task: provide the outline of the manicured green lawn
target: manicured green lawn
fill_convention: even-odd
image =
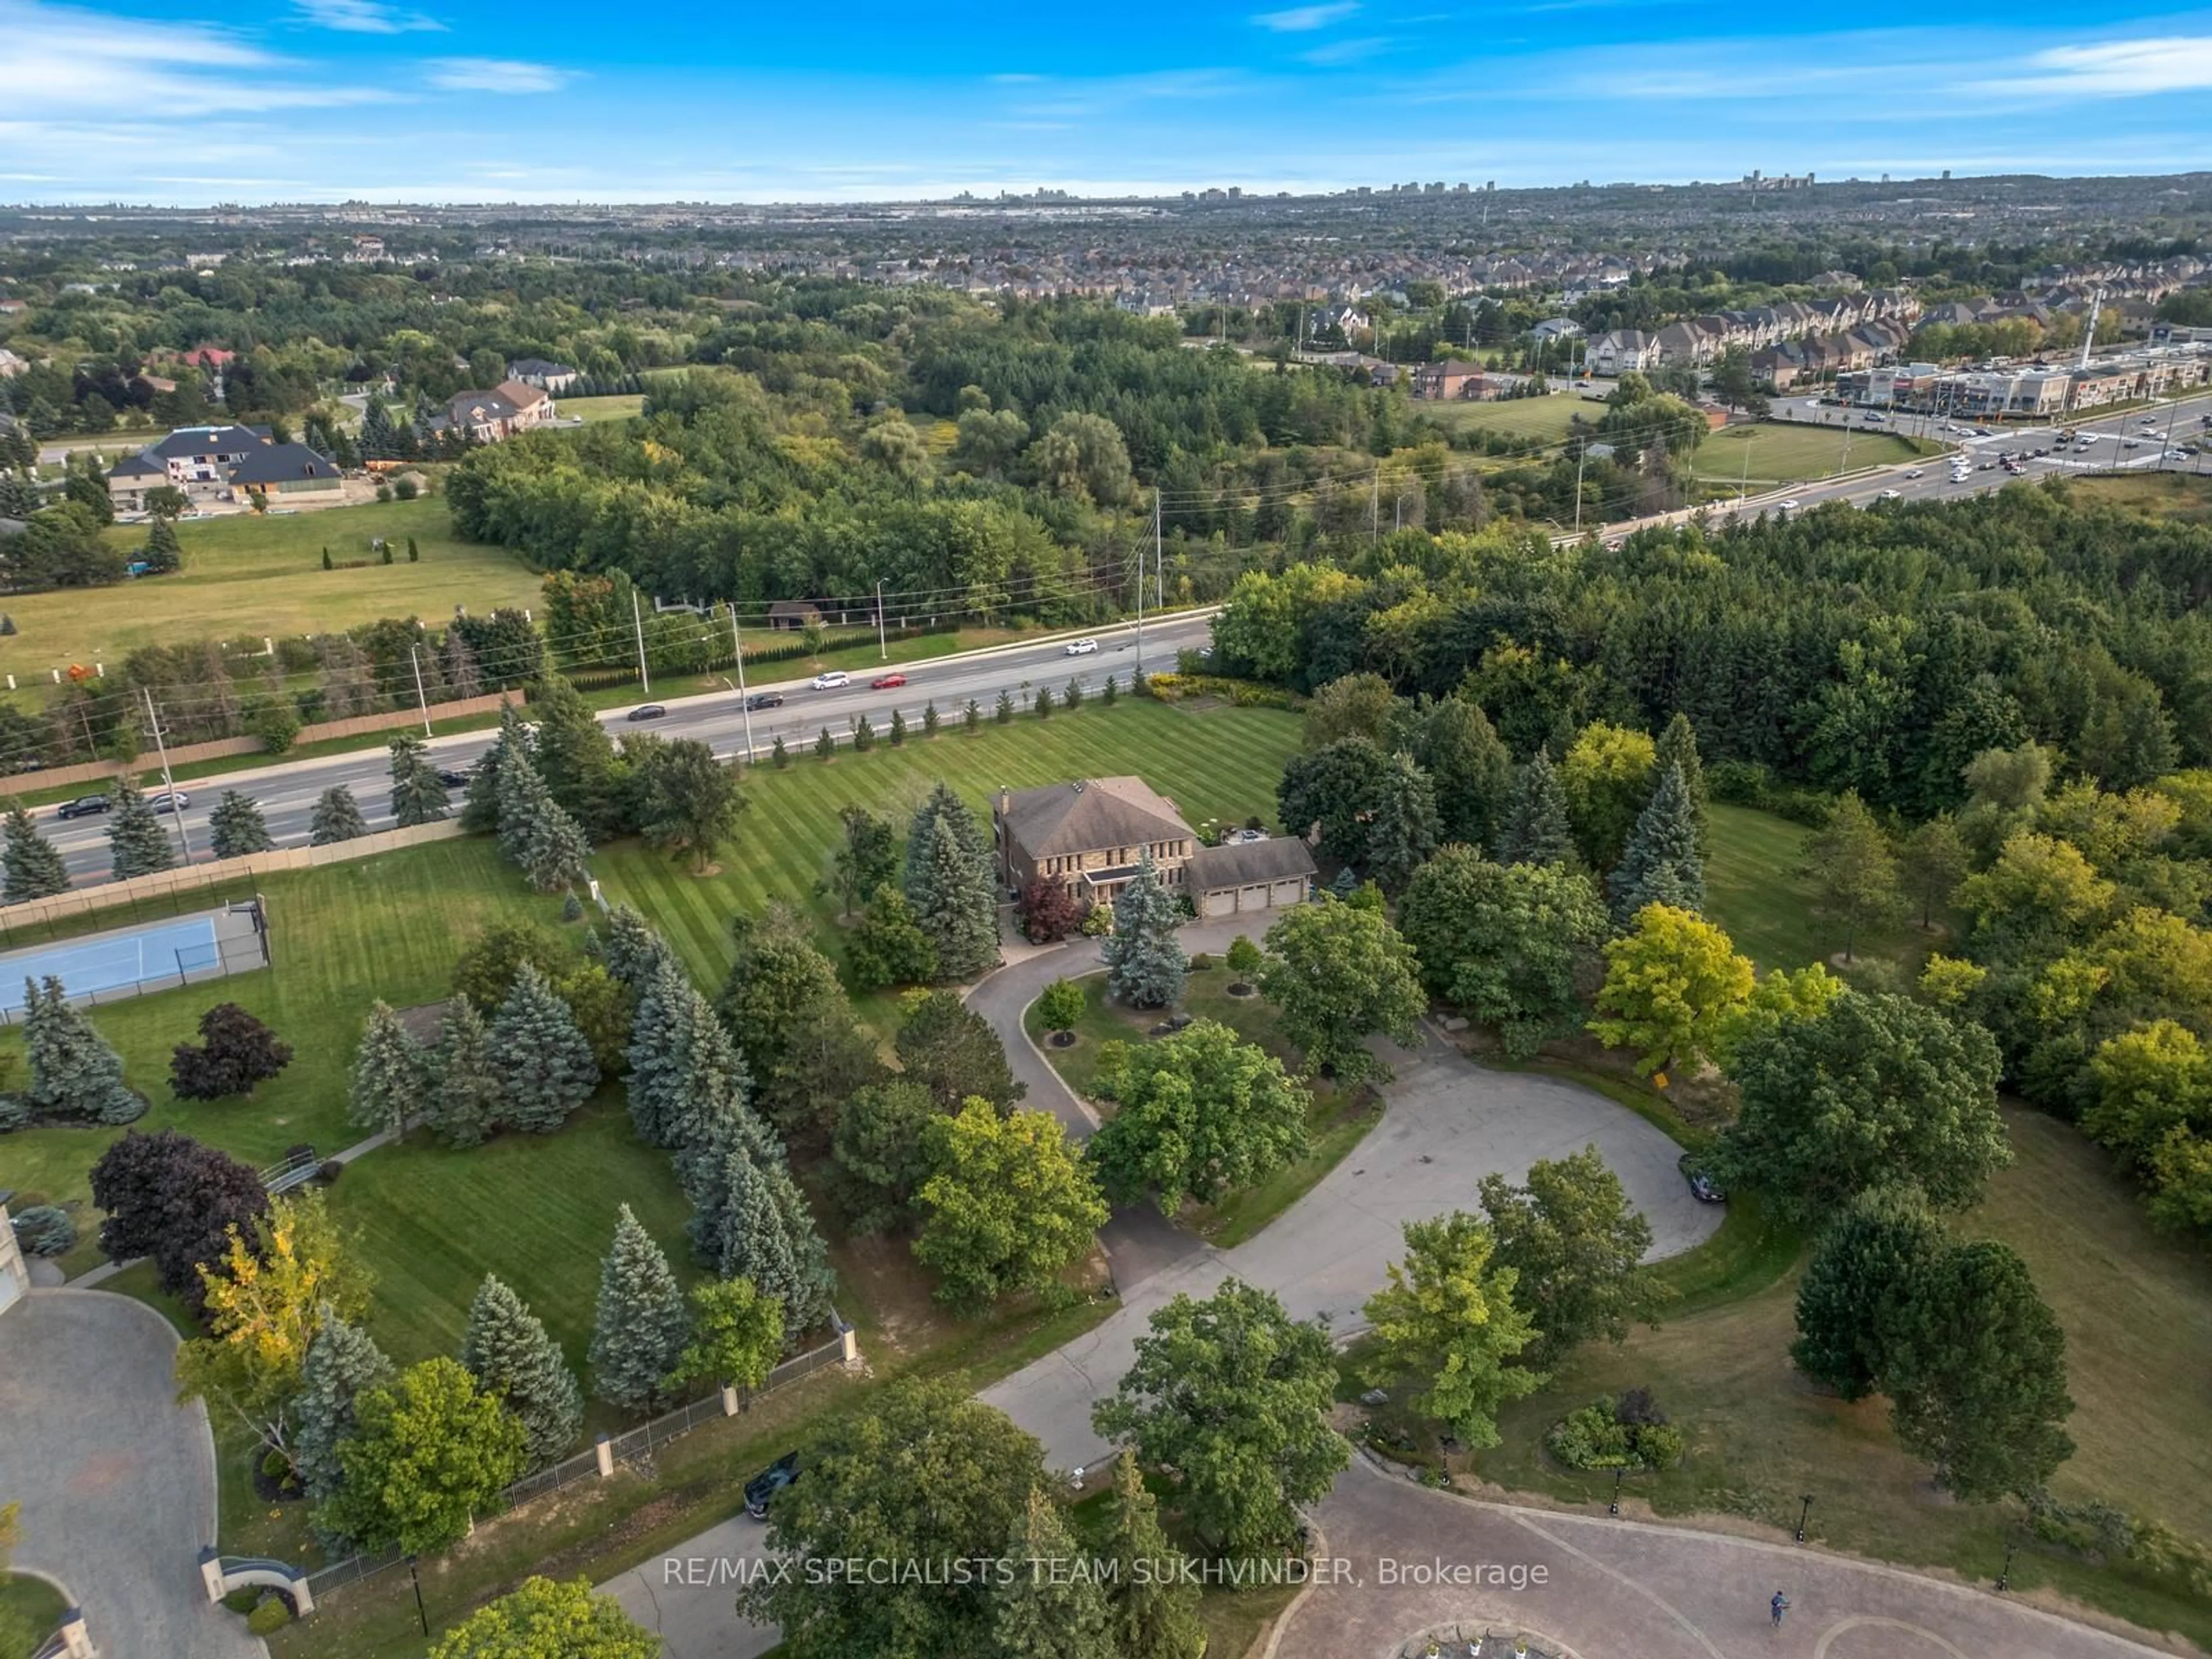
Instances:
[[[593,397],[562,397],[557,400],[561,418],[583,421],[587,423],[627,419],[641,414],[644,400],[643,394],[616,394]]]
[[[443,998],[460,944],[482,924],[501,916],[529,915],[551,922],[558,902],[531,895],[486,839],[441,842],[313,871],[273,876],[264,883],[275,968],[96,1008],[91,1018],[125,1057],[129,1080],[154,1103],[137,1128],[178,1127],[256,1166],[274,1162],[296,1142],[333,1152],[361,1137],[343,1122],[347,1069],[370,1002],[380,996],[398,1007]],[[177,1103],[167,1091],[168,1054],[176,1043],[191,1038],[200,1013],[222,1000],[240,1002],[295,1048],[291,1066],[248,1099],[204,1103]],[[76,1213],[82,1242],[65,1265],[77,1272],[98,1261],[86,1174],[116,1130],[40,1128],[0,1137],[0,1183],[58,1202],[87,1201]],[[21,1034],[0,1032],[0,1054],[20,1054]]]
[[[1881,1400],[1846,1404],[1810,1387],[1791,1368],[1795,1273],[1750,1294],[1717,1303],[1703,1297],[1657,1329],[1638,1330],[1619,1348],[1599,1345],[1577,1352],[1547,1388],[1502,1415],[1503,1444],[1473,1459],[1474,1474],[1509,1488],[1601,1502],[1611,1480],[1560,1472],[1537,1450],[1543,1431],[1566,1412],[1600,1395],[1645,1385],[1688,1434],[1692,1454],[1677,1470],[1632,1480],[1630,1493],[1668,1516],[1722,1513],[1794,1527],[1801,1493],[1813,1493],[1812,1535],[1848,1550],[1991,1578],[2002,1555],[2013,1505],[1955,1505],[1930,1497],[1925,1467],[1896,1446]],[[2112,1174],[2102,1154],[2069,1127],[2031,1112],[2007,1114],[2017,1162],[1993,1180],[1986,1203],[1954,1224],[1960,1237],[1999,1238],[2021,1253],[2069,1337],[2069,1388],[2078,1407],[2066,1425],[2078,1449],[2052,1482],[2059,1498],[2112,1502],[2200,1539],[2212,1537],[2212,1440],[2204,1434],[2203,1377],[2212,1374],[2212,1276],[2202,1255],[2151,1231],[2135,1193]],[[2069,1592],[2153,1625],[2212,1637],[2212,1613],[2082,1564],[2029,1551],[2014,1565],[2016,1585]]]
[[[477,614],[501,605],[532,605],[538,600],[539,578],[506,550],[458,541],[443,500],[426,497],[416,501],[327,508],[280,517],[234,516],[181,522],[178,527],[185,566],[179,574],[102,587],[11,596],[8,606],[18,632],[0,641],[0,670],[44,683],[49,668],[116,662],[137,646],[212,639],[258,642],[261,638],[339,629],[384,617],[417,617],[441,623],[460,604]],[[370,540],[380,535],[394,541],[396,563],[324,571],[320,550],[328,546],[335,561],[370,559]],[[118,526],[106,533],[115,545],[134,549],[144,544],[145,526]],[[408,564],[404,544],[410,535],[416,538],[421,562]]]
[[[1695,457],[1695,475],[1702,481],[1730,486],[1743,481],[1747,471],[1750,488],[1824,477],[1840,471],[1846,459],[1851,469],[1909,460],[1921,452],[1907,441],[1893,434],[1851,430],[1846,459],[1843,429],[1792,423],[1759,422],[1729,427],[1709,434],[1699,446]]]
[[[25,1575],[0,1574],[0,1620],[12,1619],[38,1632],[40,1639],[58,1625],[67,1605],[64,1595],[43,1580]],[[21,1659],[20,1656],[9,1655],[5,1659]]]
[[[1778,968],[1791,969],[1826,959],[1844,947],[1843,930],[1817,913],[1803,847],[1811,830],[1771,813],[1715,803],[1710,810],[1711,854],[1705,874],[1708,916],[1729,932],[1737,948],[1763,972]],[[1856,957],[1897,962],[1915,971],[1920,960],[1946,936],[1941,931],[1926,934],[1909,921],[1882,928],[1856,942]]]
[[[783,771],[764,764],[747,774],[748,808],[720,872],[703,878],[631,842],[605,849],[593,862],[609,898],[634,903],[670,936],[702,984],[719,986],[731,962],[728,917],[780,898],[814,915],[825,948],[842,957],[833,901],[813,893],[840,834],[839,808],[854,802],[890,817],[900,831],[938,777],[950,781],[988,823],[988,802],[1000,785],[1018,788],[1082,777],[1134,773],[1178,803],[1188,819],[1271,817],[1279,768],[1299,742],[1299,720],[1285,712],[1221,707],[1200,710],[1125,697],[1111,710],[1089,702],[1073,714],[1023,715],[1004,727],[986,720],[973,736],[958,730],[955,710],[939,737],[857,755],[845,750],[830,763],[799,750]],[[885,999],[861,999],[863,1012],[887,1013]]]

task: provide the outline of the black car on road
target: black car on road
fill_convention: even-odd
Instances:
[[[772,692],[753,693],[746,698],[744,707],[749,710],[760,710],[782,707],[786,700],[781,694]]]
[[[769,1502],[777,1493],[795,1482],[799,1476],[799,1453],[793,1451],[786,1454],[748,1481],[743,1490],[747,1515],[755,1519],[765,1519]]]
[[[1726,1202],[1726,1194],[1710,1176],[1698,1155],[1692,1152],[1685,1152],[1678,1161],[1678,1167],[1684,1176],[1694,1198],[1700,1203],[1719,1204]]]
[[[83,817],[106,813],[112,807],[111,797],[103,793],[82,797],[62,804],[57,814],[60,819],[70,820]]]
[[[440,768],[436,772],[436,776],[442,786],[447,789],[464,788],[469,787],[472,775],[471,771],[448,768]]]
[[[665,706],[656,703],[646,703],[633,708],[626,717],[629,722],[635,723],[653,720],[665,717],[667,712]]]

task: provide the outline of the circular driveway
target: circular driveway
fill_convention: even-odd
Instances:
[[[197,1560],[200,1547],[216,1541],[216,1492],[212,1441],[202,1408],[176,1405],[173,1366],[179,1340],[164,1318],[146,1305],[107,1291],[37,1289],[0,1318],[0,1496],[22,1504],[16,1565],[58,1580],[82,1602],[89,1636],[105,1659],[265,1659],[265,1649],[235,1614],[206,1601]]]

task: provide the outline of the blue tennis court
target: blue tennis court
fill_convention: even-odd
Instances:
[[[114,933],[0,957],[0,1010],[13,1015],[25,1006],[25,981],[56,976],[71,998],[113,992],[164,979],[179,981],[191,974],[216,969],[223,963],[214,917],[204,914],[125,933]]]

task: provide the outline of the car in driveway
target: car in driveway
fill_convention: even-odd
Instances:
[[[1071,642],[1065,647],[1064,654],[1071,657],[1097,653],[1099,649],[1098,642],[1093,638],[1085,637]]]
[[[656,703],[646,703],[633,708],[626,717],[629,722],[635,723],[654,720],[665,717],[667,712],[665,706]]]
[[[184,791],[164,791],[149,797],[149,805],[154,812],[174,814],[188,808],[190,805],[190,796]]]
[[[62,820],[70,820],[83,817],[104,814],[110,811],[112,804],[110,796],[104,793],[85,796],[64,803],[56,815]]]
[[[1726,1202],[1726,1194],[1711,1177],[1698,1154],[1686,1152],[1678,1160],[1678,1168],[1684,1177],[1694,1199],[1704,1204],[1721,1204]]]
[[[796,1450],[787,1453],[746,1482],[744,1490],[745,1510],[749,1516],[757,1520],[765,1519],[769,1504],[775,1495],[796,1481],[799,1472],[799,1455]]]
[[[764,691],[750,695],[745,700],[744,708],[749,710],[762,710],[784,706],[785,699],[781,693]]]
[[[908,678],[904,673],[894,672],[877,676],[870,681],[870,689],[878,690],[900,688],[908,685]]]
[[[844,688],[851,684],[851,676],[844,671],[826,671],[817,675],[810,683],[813,690],[821,690]]]

